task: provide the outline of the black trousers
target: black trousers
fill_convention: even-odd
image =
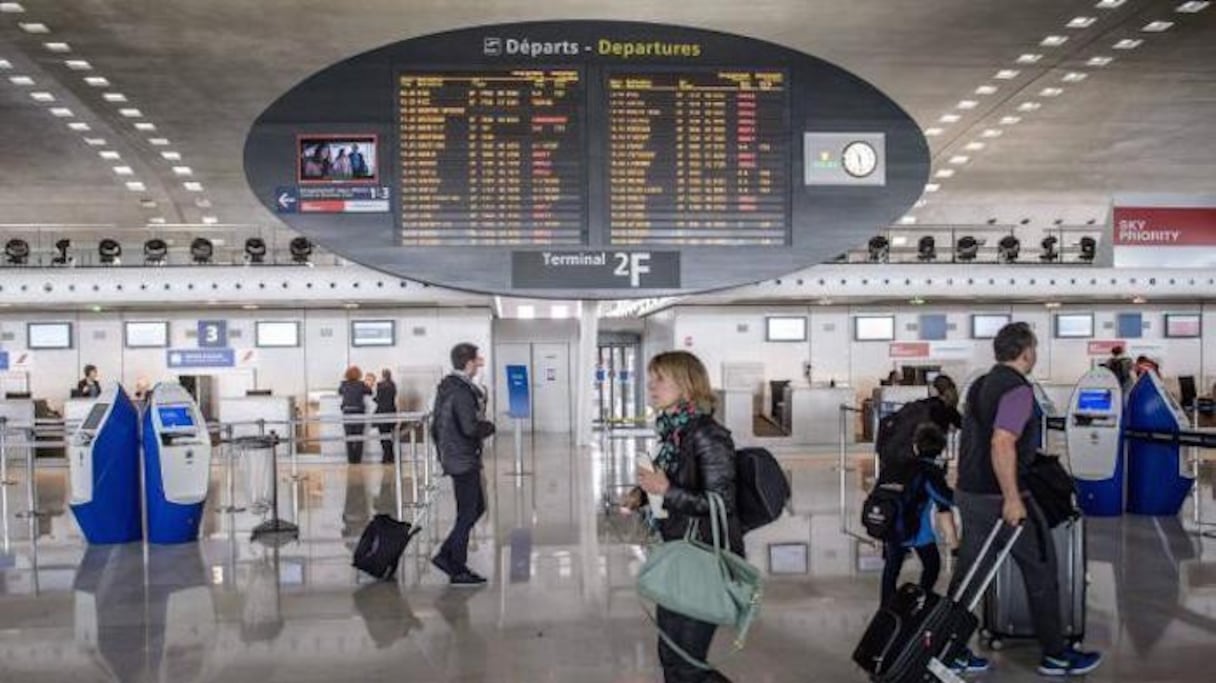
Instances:
[[[364,442],[361,440],[346,441],[346,451],[349,464],[358,464],[362,461]],[[362,436],[365,430],[365,424],[343,424],[344,432],[348,438],[355,435]]]
[[[485,496],[481,479],[481,471],[477,469],[467,473],[451,475],[457,507],[457,514],[453,528],[437,554],[445,560],[457,572],[467,570],[468,544],[471,532],[477,521],[484,513],[486,509]]]
[[[1058,655],[1066,651],[1067,643],[1063,634],[1059,592],[1058,567],[1054,546],[1041,512],[1033,500],[1023,497],[1028,514],[1022,533],[1010,554],[1022,573],[1037,638],[1045,655]],[[1000,495],[981,495],[958,491],[955,496],[962,522],[962,534],[959,561],[955,569],[951,584],[951,594],[977,559],[986,537],[1002,514],[1003,500]],[[980,572],[986,571],[989,565],[980,567]],[[995,543],[1001,543],[1002,535]]]
[[[394,423],[389,422],[387,423],[377,423],[377,428],[381,435],[380,443],[382,448],[382,462],[387,464],[394,462],[395,457],[393,439]],[[390,438],[383,438],[387,433]]]
[[[717,626],[671,611],[659,606],[657,610],[656,620],[660,629],[682,649],[691,656],[703,662],[706,660]],[[726,681],[727,679],[715,671],[706,671],[688,662],[676,652],[660,637],[658,645],[658,653],[664,676],[664,683],[709,683],[715,681]]]
[[[922,565],[922,572],[919,585],[926,590],[932,590],[935,586],[940,573],[941,565],[941,558],[939,549],[934,543],[910,548],[903,547],[900,543],[887,542],[885,548],[885,560],[881,588],[881,603],[886,604],[896,591],[899,576],[909,550],[915,551]]]

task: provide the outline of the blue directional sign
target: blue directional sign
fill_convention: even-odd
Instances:
[[[197,345],[201,348],[224,348],[228,347],[227,320],[199,320],[197,327]]]
[[[275,188],[274,203],[277,213],[297,213],[299,205],[299,188],[295,186],[280,186]]]
[[[507,365],[506,370],[509,398],[509,415],[514,418],[530,418],[530,405],[528,373],[527,365]]]
[[[7,371],[9,368],[9,356],[7,351],[0,350],[0,371]]]
[[[167,349],[167,364],[170,369],[189,368],[230,368],[235,366],[235,357],[234,350],[230,348],[220,349]]]

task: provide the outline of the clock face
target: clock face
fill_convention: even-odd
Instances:
[[[853,177],[862,178],[869,176],[875,171],[878,161],[877,153],[873,146],[866,142],[858,141],[851,143],[844,148],[842,156],[842,164],[845,171]]]

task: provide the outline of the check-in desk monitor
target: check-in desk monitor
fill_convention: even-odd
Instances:
[[[70,504],[81,531],[90,544],[125,543],[142,539],[142,509],[139,475],[139,456],[140,452],[138,412],[122,387],[116,383],[107,383],[101,394],[90,407],[84,419],[69,437],[67,452],[71,487]]]
[[[203,416],[196,403],[181,385],[174,383],[161,383],[154,389],[150,405],[144,416],[144,440],[146,497],[148,509],[148,539],[154,543],[182,543],[196,540],[203,508],[208,489],[211,454],[211,441]]]
[[[1079,504],[1085,513],[1092,516],[1116,516],[1122,513],[1123,499],[1122,415],[1123,411],[1122,390],[1116,376],[1106,368],[1100,367],[1089,371],[1078,382],[1069,402],[1065,425],[1070,469],[1076,482]]]

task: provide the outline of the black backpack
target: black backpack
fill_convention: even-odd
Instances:
[[[922,479],[919,474],[915,474],[907,481],[901,481],[904,477],[897,477],[890,480],[880,481],[868,495],[862,506],[861,522],[868,535],[877,540],[888,542],[900,542],[913,537],[919,530],[919,515],[917,515],[917,498]]]
[[[779,463],[768,450],[761,448],[745,448],[736,451],[736,480],[738,516],[744,533],[771,523],[780,517],[791,496],[789,481]]]
[[[913,457],[913,443],[917,427],[923,423],[932,421],[930,399],[921,399],[904,405],[895,413],[885,416],[880,420],[875,440],[875,449],[882,465],[910,461]]]

